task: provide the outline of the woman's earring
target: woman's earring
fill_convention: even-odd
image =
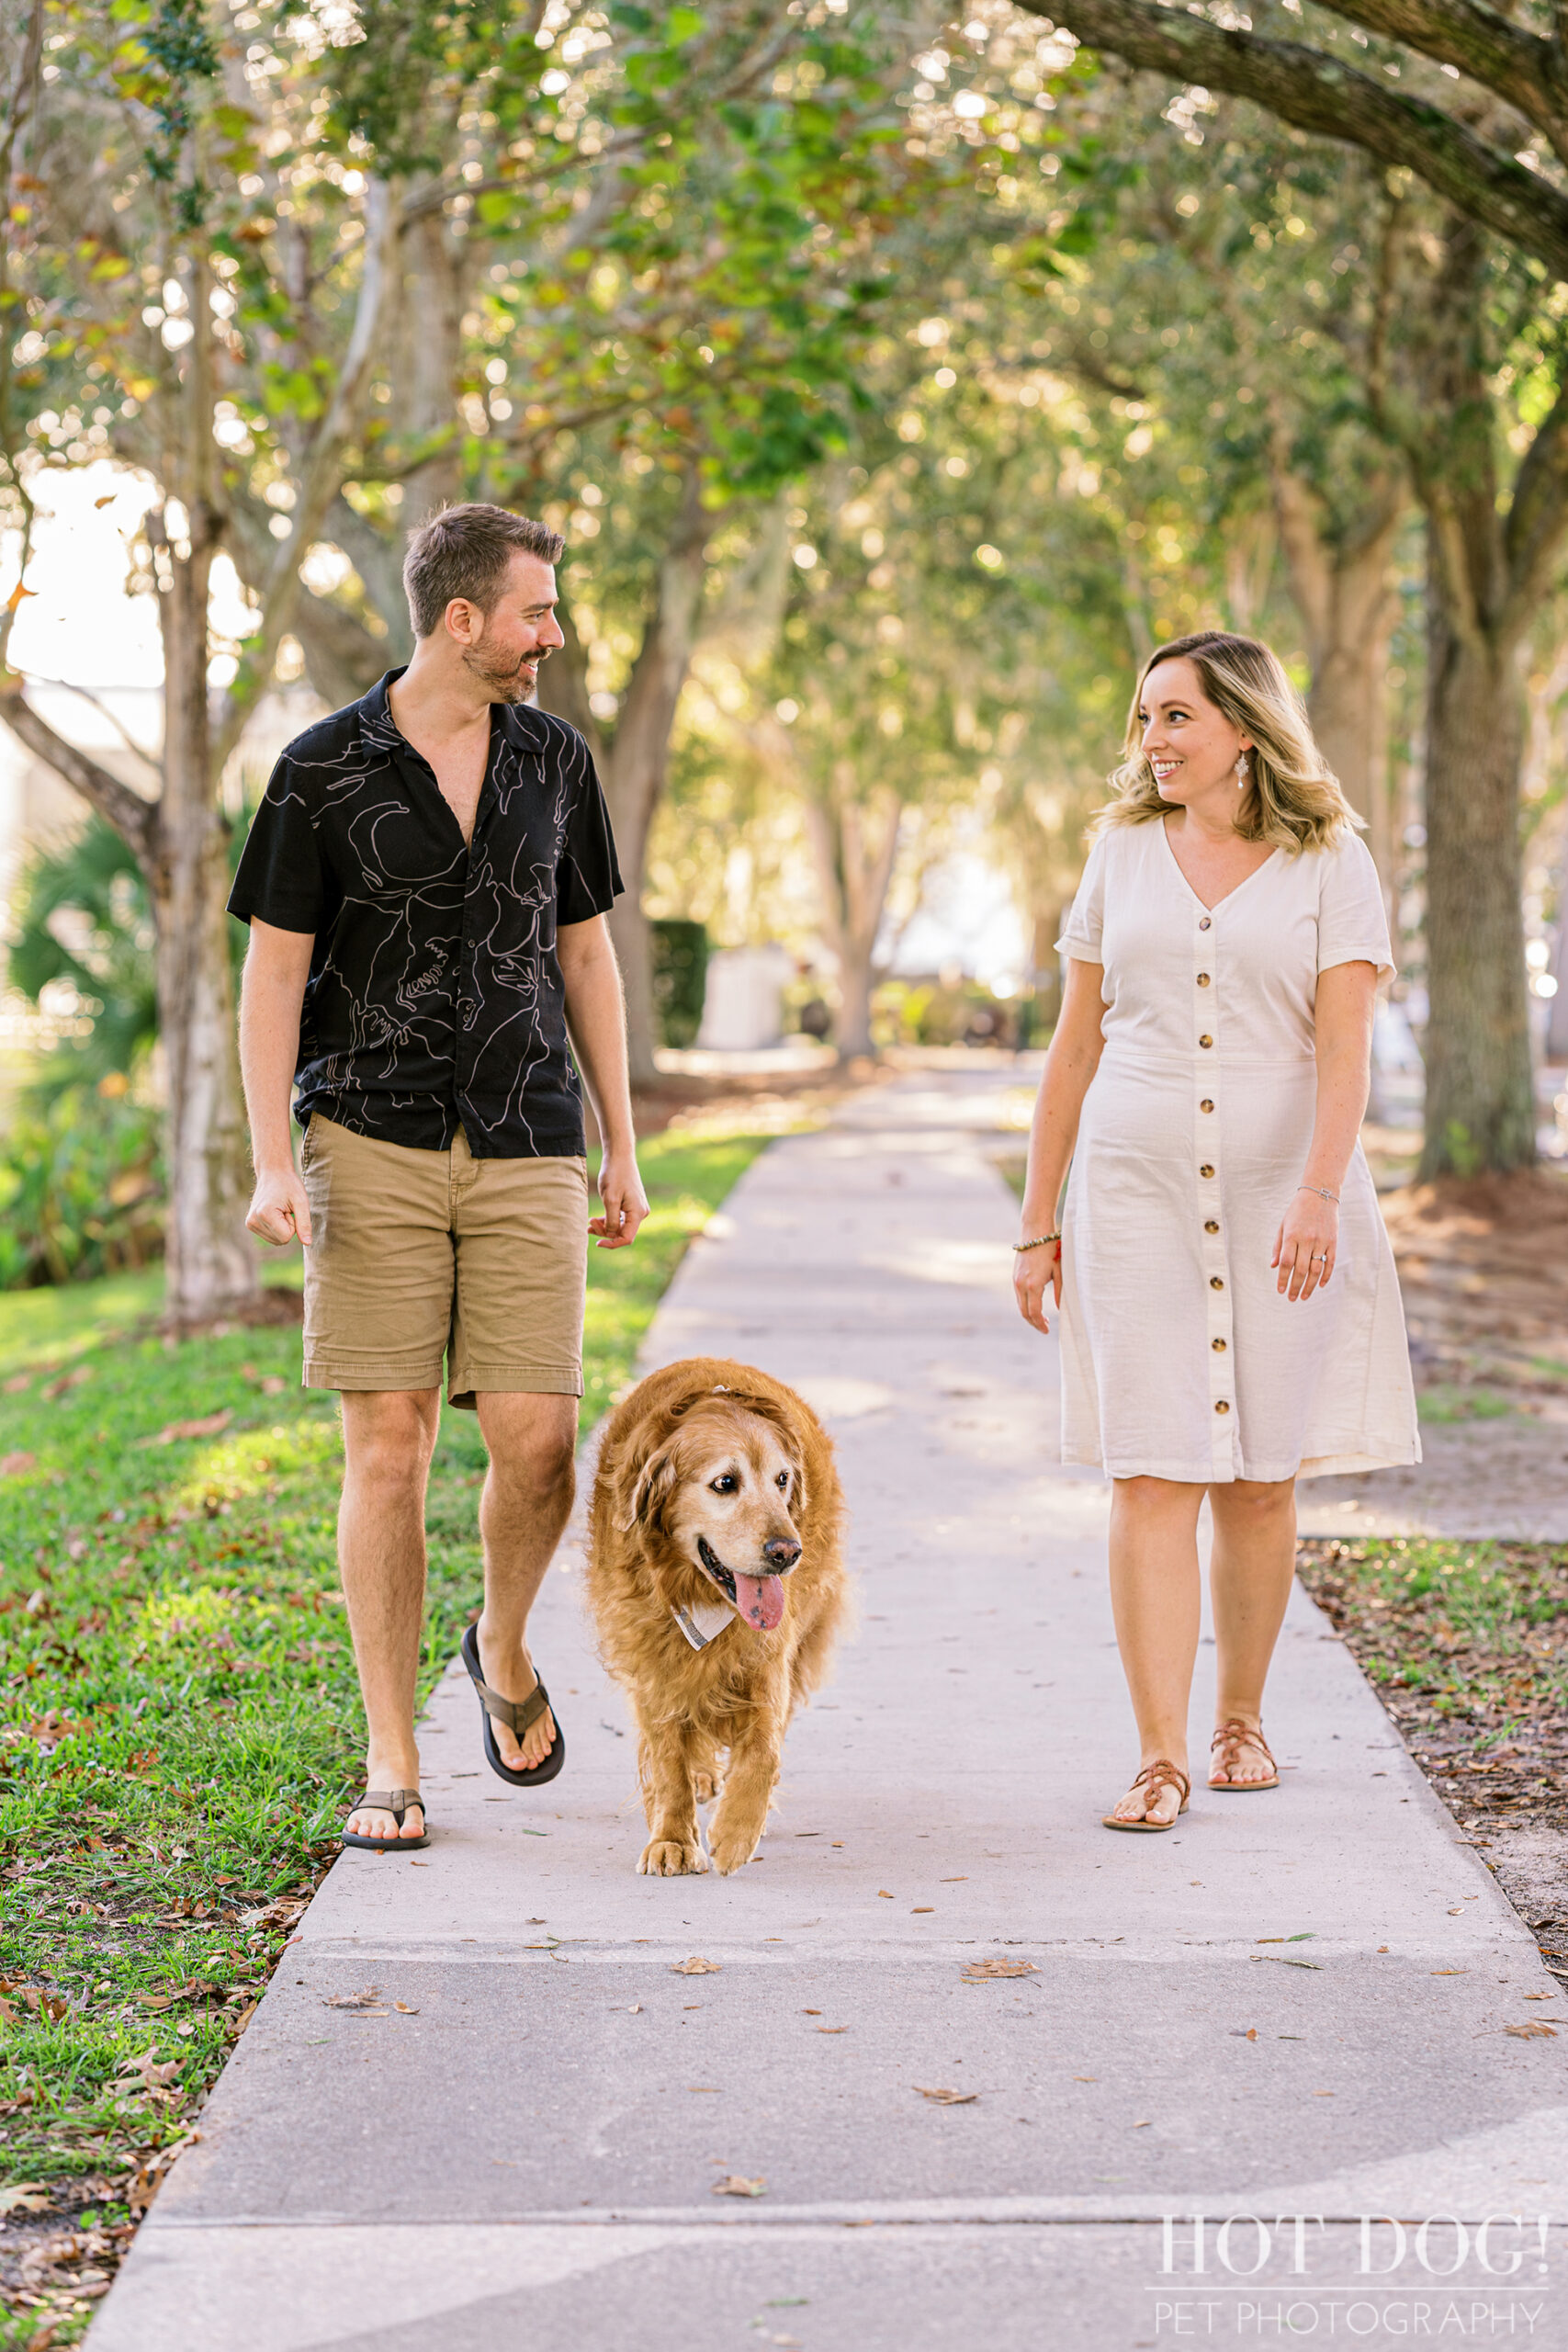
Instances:
[[[1245,789],[1249,777],[1249,764],[1247,752],[1243,751],[1239,755],[1235,764],[1235,778],[1237,790]]]

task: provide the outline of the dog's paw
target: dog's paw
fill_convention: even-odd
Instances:
[[[728,1875],[746,1865],[755,1855],[760,1839],[756,1834],[726,1835],[721,1832],[711,1839],[711,1858],[714,1868],[722,1875]]]
[[[708,1869],[708,1863],[698,1844],[656,1838],[649,1841],[640,1857],[637,1868],[640,1874],[667,1876],[703,1873]]]
[[[694,1799],[698,1805],[705,1805],[714,1802],[719,1792],[720,1784],[716,1776],[710,1772],[699,1770],[693,1775]]]

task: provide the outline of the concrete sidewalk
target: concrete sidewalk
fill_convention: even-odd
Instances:
[[[837,1435],[863,1611],[834,1684],[791,1732],[778,1809],[758,1861],[731,1881],[638,1879],[642,1831],[626,1713],[592,1658],[576,1555],[565,1553],[536,1617],[536,1648],[571,1736],[568,1771],[535,1798],[507,1793],[480,1765],[476,1706],[459,1672],[440,1686],[423,1745],[434,1838],[422,1858],[344,1856],[317,1898],[91,2334],[93,2352],[301,2352],[308,2346],[486,2352],[501,2345],[703,2352],[768,2343],[816,2351],[1116,2351],[1183,2336],[1348,2335],[1382,2345],[1444,2330],[1568,2347],[1560,2216],[1568,2168],[1568,2036],[1510,2031],[1568,2013],[1529,1935],[1421,1779],[1342,1645],[1298,1592],[1281,1641],[1269,1721],[1286,1784],[1264,1807],[1204,1793],[1168,1838],[1113,1838],[1099,1825],[1136,1760],[1104,1584],[1105,1487],[1055,1464],[1055,1349],[1021,1324],[1010,1296],[1013,1202],[986,1158],[1007,1072],[919,1074],[852,1102],[830,1128],[773,1146],[690,1255],[654,1326],[649,1363],[705,1351],[753,1360],[804,1390]],[[1375,2234],[1365,2277],[1358,2216],[1471,2224],[1462,2260],[1452,2223]],[[326,2006],[372,1985],[379,2016]],[[712,2193],[728,2175],[763,2184],[754,2199]],[[1195,1696],[1194,1754],[1205,1749],[1210,1690]],[[1022,1972],[972,1981],[977,1962]]]

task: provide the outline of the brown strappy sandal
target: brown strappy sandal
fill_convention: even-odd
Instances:
[[[1239,1718],[1231,1718],[1214,1732],[1211,1744],[1211,1753],[1219,1748],[1218,1760],[1208,1781],[1209,1788],[1222,1792],[1247,1793],[1256,1792],[1280,1787],[1278,1768],[1259,1726],[1252,1727]],[[1253,1745],[1268,1758],[1272,1777],[1264,1780],[1242,1781],[1234,1777],[1239,1762],[1241,1747]]]
[[[1152,1833],[1168,1830],[1174,1826],[1174,1820],[1188,1810],[1190,1784],[1188,1775],[1168,1759],[1160,1758],[1141,1770],[1130,1786],[1134,1789],[1146,1784],[1149,1797],[1153,1797],[1163,1785],[1178,1787],[1180,1799],[1178,1814],[1171,1821],[1146,1818],[1128,1821],[1112,1815],[1102,1816],[1102,1826],[1117,1830]]]

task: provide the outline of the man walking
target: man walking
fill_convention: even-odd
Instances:
[[[416,650],[362,700],[307,729],[281,755],[247,840],[229,908],[252,927],[241,1004],[241,1054],[257,1179],[249,1228],[278,1245],[298,1237],[306,1249],[304,1384],[341,1391],[345,1456],[338,1550],[367,1724],[367,1795],[345,1823],[345,1843],[424,1843],[413,1721],[425,1576],[424,1495],[438,1426],[443,1360],[450,1405],[475,1409],[491,1459],[480,1505],[486,1596],[464,1654],[485,1704],[486,1756],[514,1784],[553,1778],[566,1747],[526,1643],[526,1620],[572,1503],[588,1232],[611,1250],[631,1244],[649,1209],[636,1166],[620,978],[604,917],[622,888],[607,814],[587,745],[565,722],[527,705],[542,661],[564,641],[554,616],[558,534],[491,504],[464,504],[439,514],[412,536],[403,570]],[[583,1120],[568,1031],[604,1140],[599,1215],[589,1219]],[[289,1130],[290,1094],[307,1134],[297,1175]]]

